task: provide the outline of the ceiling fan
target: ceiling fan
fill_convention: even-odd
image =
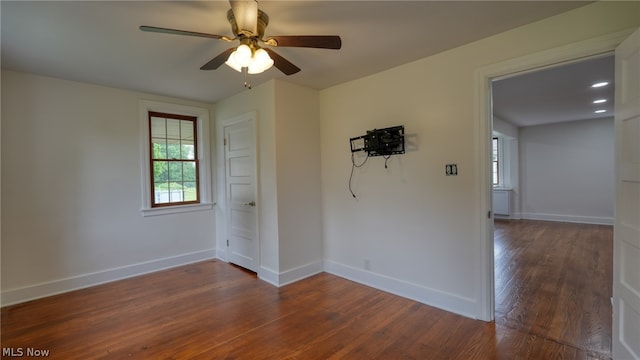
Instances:
[[[300,47],[330,49],[341,49],[341,37],[334,35],[293,35],[264,37],[264,33],[269,21],[267,14],[258,8],[257,0],[230,0],[231,9],[227,11],[227,19],[231,25],[234,37],[150,26],[139,26],[142,31],[209,38],[232,42],[238,39],[239,45],[224,51],[202,66],[201,70],[215,70],[224,63],[238,71],[244,71],[250,74],[262,73],[273,65],[286,75],[291,75],[301,71],[298,67],[271,49],[260,46],[265,45],[272,47]]]

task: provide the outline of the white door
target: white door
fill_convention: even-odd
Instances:
[[[614,255],[613,310],[613,359],[640,359],[640,30],[637,30],[616,49],[615,107],[616,155],[616,210],[614,230]]]
[[[224,127],[226,181],[227,235],[227,258],[230,262],[251,270],[257,272],[259,264],[258,254],[257,211],[255,176],[256,171],[255,152],[255,122],[252,117],[243,117],[242,119]]]

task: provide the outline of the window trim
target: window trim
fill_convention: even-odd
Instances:
[[[141,175],[142,205],[140,210],[143,217],[187,212],[211,210],[213,207],[211,186],[210,153],[209,110],[204,108],[145,100],[140,100],[139,107]],[[151,190],[151,170],[150,145],[149,112],[157,112],[196,117],[197,151],[199,171],[198,175],[199,185],[200,202],[152,207]]]

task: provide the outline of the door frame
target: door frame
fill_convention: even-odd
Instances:
[[[477,301],[476,318],[485,321],[493,321],[495,317],[494,268],[494,236],[492,207],[491,150],[492,126],[491,81],[495,79],[539,70],[556,66],[563,63],[568,63],[611,53],[634,29],[630,29],[614,33],[519,57],[480,68],[475,71],[475,91],[474,112],[475,116],[474,127],[476,143],[477,165],[475,171],[477,199],[476,220],[476,229],[480,237],[478,242],[477,253],[479,257],[477,261],[476,297]]]
[[[225,244],[230,237],[229,220],[230,222],[229,212],[227,188],[225,132],[226,127],[247,121],[252,128],[253,134],[253,150],[254,192],[257,204],[255,208],[255,229],[257,261],[257,272],[259,272],[261,261],[260,230],[259,226],[260,212],[260,206],[261,202],[258,190],[259,189],[258,154],[257,149],[258,145],[257,120],[257,111],[252,111],[229,118],[221,120],[217,129],[217,138],[219,146],[218,169],[221,169],[221,176],[218,177],[220,186],[218,188],[220,195],[217,204],[221,210],[219,213],[220,217],[223,221],[217,222],[217,227],[222,229],[216,233],[223,235],[222,244],[217,245],[223,247],[224,259],[228,263],[230,259],[230,247]]]
[[[615,113],[616,159],[615,165],[616,201],[615,211],[617,215],[614,226],[613,294],[612,298],[613,312],[612,358],[631,358],[640,360],[640,351],[637,341],[640,319],[632,315],[640,311],[640,297],[638,285],[633,282],[633,274],[637,265],[633,254],[631,249],[640,247],[640,230],[635,228],[640,220],[640,214],[633,213],[633,207],[640,202],[640,198],[629,198],[624,185],[635,186],[640,179],[640,167],[635,161],[634,156],[639,154],[640,149],[633,149],[634,138],[626,138],[625,123],[631,124],[639,118],[640,102],[637,96],[640,89],[633,90],[638,78],[629,77],[629,73],[633,74],[632,69],[639,65],[640,59],[635,57],[640,49],[640,27],[621,44],[616,49],[615,57],[616,67],[616,80]],[[634,223],[633,215],[639,216]],[[625,83],[624,79],[632,79]],[[624,66],[625,62],[631,66]]]

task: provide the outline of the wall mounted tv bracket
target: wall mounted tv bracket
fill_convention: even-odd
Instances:
[[[350,139],[351,152],[353,153],[361,151],[366,151],[369,156],[387,156],[406,153],[405,152],[404,126],[397,126],[387,128],[368,131],[366,135],[355,137]]]

